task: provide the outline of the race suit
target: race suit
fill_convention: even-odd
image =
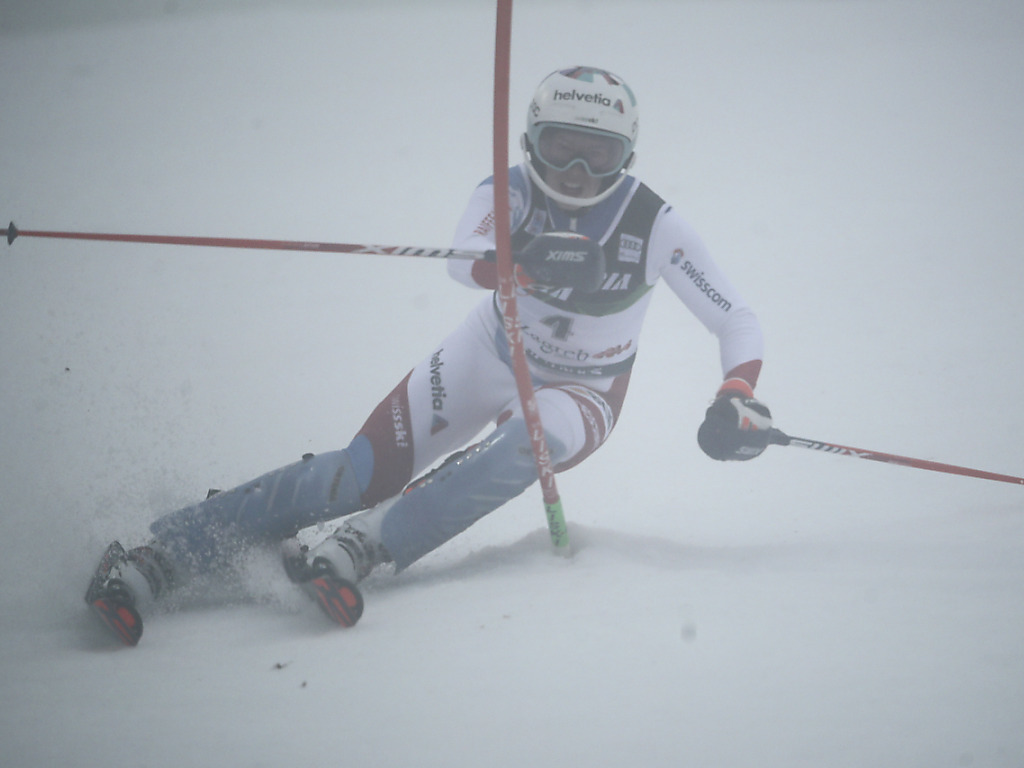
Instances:
[[[690,225],[648,187],[630,175],[608,199],[581,212],[568,212],[553,204],[531,181],[524,165],[510,168],[510,201],[513,252],[520,249],[536,236],[546,232],[577,232],[601,243],[607,259],[606,277],[599,291],[588,293],[534,284],[518,292],[517,305],[523,340],[546,432],[565,447],[566,455],[555,468],[559,472],[577,464],[606,441],[619,415],[639,346],[640,331],[656,284],[661,278],[719,342],[722,374],[744,376],[753,387],[763,354],[762,331],[755,315],[711,259],[707,248]],[[373,470],[368,480],[364,469],[364,502],[369,506],[400,492],[405,484],[444,455],[464,445],[490,424],[518,411],[518,399],[496,291],[482,301],[457,329],[435,347],[374,411],[353,447],[365,438],[372,446]],[[476,188],[456,229],[454,248],[484,251],[495,248],[493,183],[490,178]],[[466,285],[494,290],[497,285],[495,265],[487,261],[450,260],[449,274]]]

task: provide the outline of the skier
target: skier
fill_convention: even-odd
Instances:
[[[493,291],[382,400],[346,448],[301,459],[243,485],[157,519],[151,526],[152,542],[127,552],[116,542],[107,550],[86,598],[129,644],[142,634],[138,608],[192,578],[229,565],[246,546],[283,542],[288,575],[313,587],[325,611],[344,626],[356,622],[363,607],[356,584],[382,563],[401,571],[523,491],[538,479],[518,398],[499,305],[496,267],[492,261],[448,261],[449,274],[466,285]],[[752,393],[762,365],[763,335],[755,315],[711,259],[703,242],[680,214],[628,172],[634,162],[639,118],[634,94],[620,77],[602,69],[580,66],[554,72],[541,82],[530,104],[522,143],[524,162],[510,169],[511,228],[522,336],[553,466],[557,473],[579,464],[606,441],[619,416],[638,349],[639,332],[656,283],[660,278],[718,339],[723,380],[697,434],[700,447],[715,460],[749,460],[766,448],[772,415]],[[490,178],[476,188],[456,229],[455,248],[484,251],[494,248],[494,187]],[[294,534],[306,526],[343,517],[332,536],[310,549],[301,548]],[[495,427],[479,443],[463,447],[492,423]],[[454,454],[424,477],[419,475],[454,450]]]

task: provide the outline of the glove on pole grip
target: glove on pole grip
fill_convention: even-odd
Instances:
[[[601,288],[606,276],[606,259],[604,251],[600,243],[577,233],[567,232],[553,232],[537,236],[521,251],[514,255],[514,260],[532,280],[542,285],[558,288],[571,288],[584,293],[592,293]]]
[[[721,461],[749,460],[758,456],[765,450],[771,439],[772,429],[771,413],[765,405],[753,397],[752,387],[745,380],[733,377],[722,384],[712,405],[707,409],[704,421],[699,428],[697,437],[699,446],[710,458]]]

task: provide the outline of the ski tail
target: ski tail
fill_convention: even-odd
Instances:
[[[143,630],[143,623],[140,615],[134,607],[112,596],[105,596],[95,599],[90,605],[93,611],[107,627],[124,645],[132,647],[136,646],[141,638]]]
[[[136,646],[142,637],[143,625],[141,616],[135,607],[133,597],[125,584],[116,577],[117,570],[129,561],[127,554],[120,542],[114,541],[107,548],[87,589],[85,600],[95,614],[117,639],[127,646]]]
[[[328,617],[343,627],[352,627],[357,623],[363,612],[364,604],[361,592],[352,582],[330,574],[322,574],[312,579],[308,584],[318,604]]]

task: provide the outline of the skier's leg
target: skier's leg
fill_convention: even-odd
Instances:
[[[372,446],[372,465],[362,498],[365,505],[375,507],[364,514],[346,519],[329,539],[312,552],[304,552],[297,541],[286,542],[284,556],[293,580],[304,581],[312,572],[307,568],[319,559],[327,562],[338,576],[353,582],[363,578],[377,565],[392,559],[381,543],[381,518],[388,505],[380,503],[400,495],[413,477],[479,435],[515,395],[515,383],[506,363],[496,352],[495,335],[504,331],[493,322],[493,310],[488,302],[483,304],[410,372],[400,385],[382,400],[360,431],[358,436]],[[511,441],[503,440],[501,444],[504,450]],[[526,478],[523,489],[533,480]]]
[[[473,313],[428,355],[380,402],[346,449],[312,456],[186,508],[161,517],[151,527],[157,547],[184,578],[231,563],[242,547],[282,540],[315,523],[348,515],[399,494],[416,472],[475,436],[510,396],[508,370],[493,354],[493,343],[479,313]]]
[[[302,558],[311,570],[304,571],[307,577],[326,563],[335,574],[354,583],[365,577],[378,565],[392,562],[401,570],[466,529],[487,514],[524,491],[538,479],[525,422],[520,418],[510,418],[478,443],[453,455],[440,466],[416,482],[390,506],[385,504],[345,520],[330,537],[307,553],[300,553],[293,539],[293,550],[284,552],[286,563]],[[556,438],[548,436],[549,449],[555,462],[566,455],[564,447]],[[304,580],[300,564],[292,577],[298,581]]]
[[[380,403],[359,432],[373,447],[372,470],[362,499],[368,508],[400,494],[411,480],[440,459],[479,437],[516,393],[515,382],[506,363],[496,352],[495,334],[504,334],[503,328],[493,322],[493,308],[484,301],[450,334],[415,366],[403,382]]]
[[[498,428],[480,442],[456,454],[413,485],[391,506],[383,505],[346,520],[335,534],[306,555],[310,562],[323,557],[344,577],[353,581],[363,578],[378,563],[393,562],[400,571],[522,492],[537,480],[537,471],[525,422],[517,405],[502,414]],[[536,395],[553,464],[558,472],[578,463],[603,443],[614,425],[629,377],[622,377],[605,394],[581,385],[567,385],[542,388]]]
[[[358,465],[358,445],[318,455],[307,454],[298,462],[265,474],[234,489],[218,493],[199,503],[160,517],[150,527],[156,539],[154,545],[171,562],[179,577],[205,572],[229,563],[243,546],[276,541],[291,535],[301,528],[319,521],[349,514],[362,508],[357,470],[353,463],[353,452]]]
[[[409,490],[380,516],[380,539],[382,546],[401,570],[460,533],[486,515],[522,493],[538,479],[532,446],[520,405],[517,401],[499,417],[499,426],[481,442],[456,455]],[[553,466],[559,471],[576,464],[599,447],[613,427],[616,409],[607,403],[601,393],[580,384],[543,387],[534,394]]]
[[[359,475],[367,453],[366,447],[357,439],[348,449],[314,456],[310,454],[296,463],[271,472],[229,491],[214,494],[202,502],[162,516],[149,527],[155,538],[145,545],[126,551],[115,541],[101,560],[87,592],[86,601],[94,605],[98,599],[112,598],[135,609],[148,603],[196,576],[216,570],[234,562],[239,552],[247,546],[278,541],[315,522],[352,513],[361,509]]]
[[[411,489],[383,513],[380,522],[380,542],[400,571],[469,527],[487,514],[519,495],[539,479],[525,422],[517,417],[506,421],[482,441],[462,452]],[[553,463],[566,458],[566,447],[556,436],[548,435],[547,440]]]

